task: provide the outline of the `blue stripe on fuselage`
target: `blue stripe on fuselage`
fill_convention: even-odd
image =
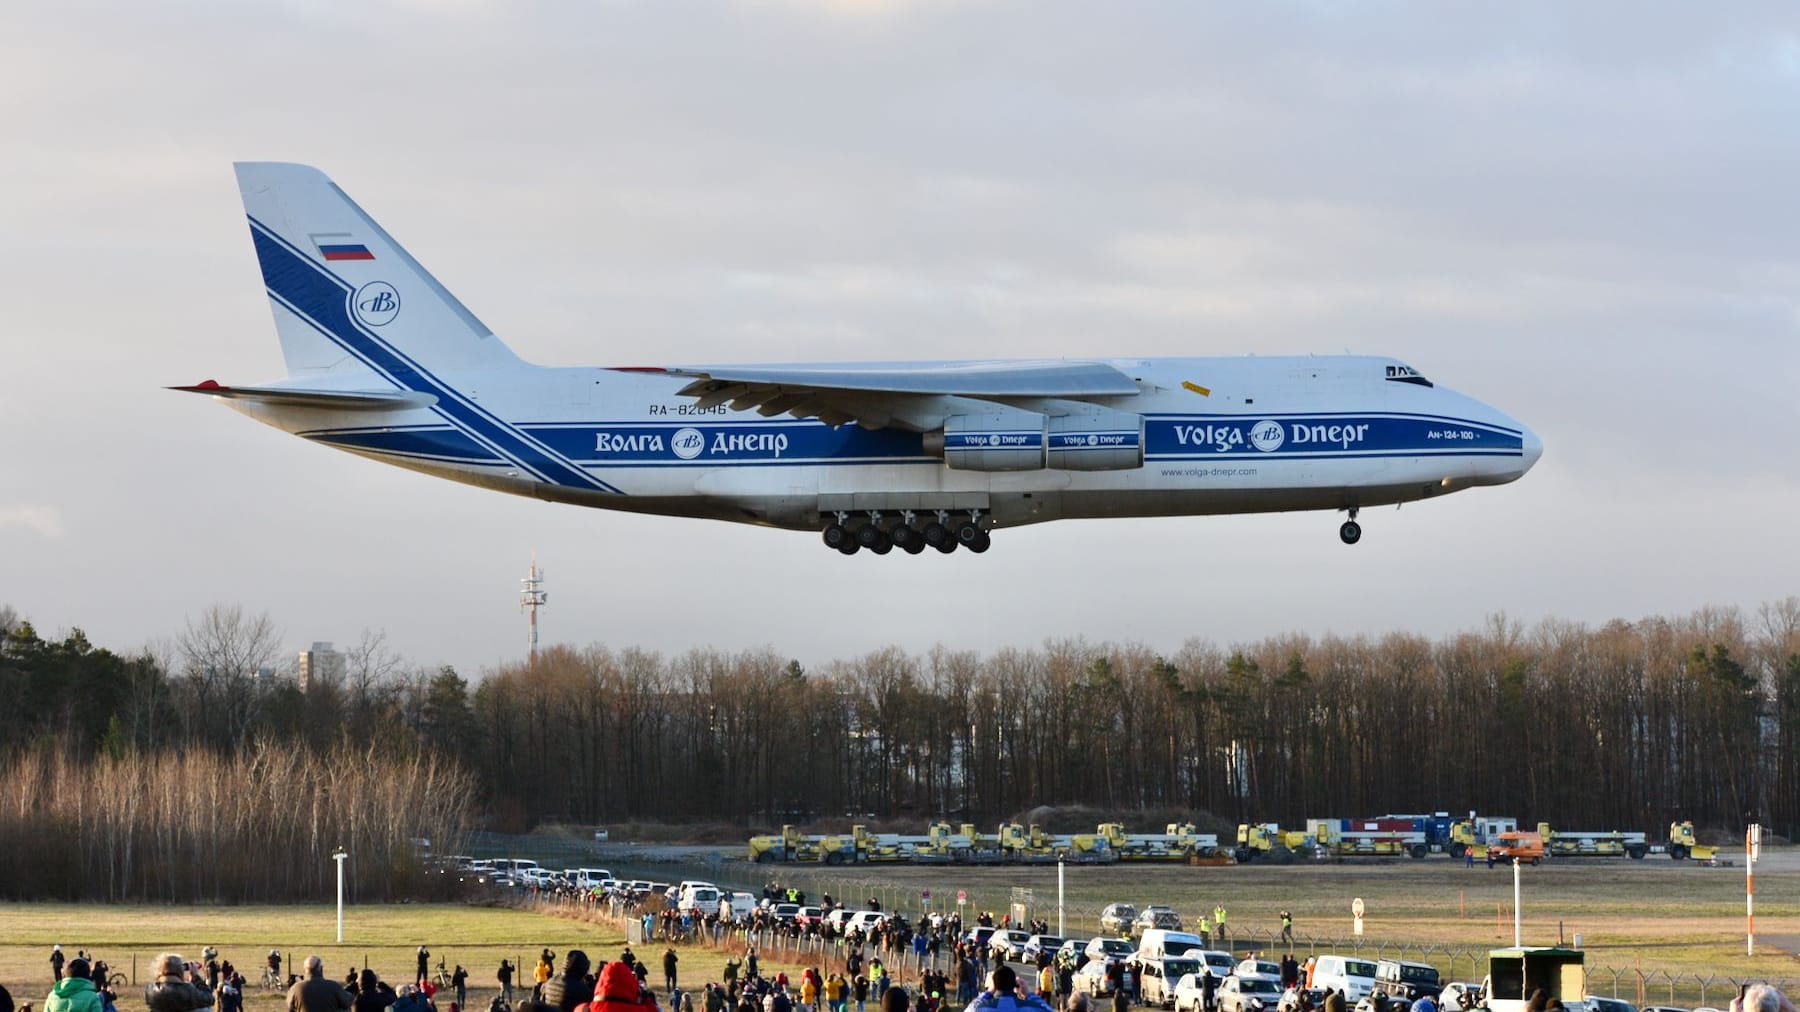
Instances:
[[[437,396],[438,401],[433,410],[525,471],[548,483],[618,492],[580,468],[548,451],[504,422],[467,401],[460,393],[384,342],[360,327],[349,313],[353,289],[251,217],[253,240],[269,293],[290,310],[371,367],[404,388]]]

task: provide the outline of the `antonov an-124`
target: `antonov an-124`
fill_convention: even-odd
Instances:
[[[1358,510],[1515,481],[1535,464],[1543,447],[1535,433],[1498,409],[1434,383],[1407,363],[1381,357],[1124,358],[550,368],[524,362],[322,172],[296,163],[239,163],[235,171],[289,376],[263,386],[226,386],[211,380],[177,389],[210,395],[260,421],[312,441],[443,478],[553,502],[816,531],[839,553],[986,551],[993,530],[1054,520],[1318,510],[1346,512],[1338,534],[1349,545],[1361,539]]]

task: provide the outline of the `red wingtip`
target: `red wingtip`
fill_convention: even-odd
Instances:
[[[207,379],[197,384],[191,385],[169,387],[168,389],[181,392],[200,392],[204,393],[230,389],[212,379]]]

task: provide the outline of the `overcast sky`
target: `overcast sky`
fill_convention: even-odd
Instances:
[[[535,550],[549,577],[546,640],[680,649],[768,645],[811,664],[883,645],[994,648],[1073,634],[1173,649],[1193,635],[1228,642],[1277,633],[1455,632],[1495,612],[1593,622],[1799,593],[1800,7],[1643,4],[660,2],[11,2],[0,5],[0,422],[0,597],[52,634],[76,625],[118,650],[168,636],[216,601],[270,613],[293,647],[381,628],[408,659],[476,671],[523,654],[517,583]],[[522,356],[546,364],[1099,355],[1391,354],[1525,422],[1544,438],[1544,459],[1521,483],[1363,515],[1363,543],[1343,547],[1334,514],[1055,523],[1003,533],[987,555],[838,557],[808,534],[581,510],[475,490],[311,445],[165,384],[277,380],[284,370],[230,168],[238,158],[303,161],[322,167]]]

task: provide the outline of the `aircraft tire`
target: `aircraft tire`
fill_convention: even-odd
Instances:
[[[878,555],[885,555],[889,553],[894,546],[892,541],[884,535],[872,545],[868,546],[870,551]]]
[[[952,537],[933,545],[940,553],[947,554],[953,553],[959,544],[956,539]]]
[[[844,543],[851,540],[851,534],[840,524],[833,523],[826,526],[821,533],[824,544],[829,548],[840,550]]]
[[[917,554],[918,549],[923,546],[923,535],[913,528],[904,524],[895,527],[889,532],[889,536],[895,546],[911,554]]]
[[[1340,539],[1347,545],[1353,545],[1359,542],[1362,533],[1360,525],[1354,520],[1344,522],[1340,528]]]
[[[978,554],[985,553],[991,546],[991,537],[986,531],[978,531],[979,537],[967,544],[968,549],[973,552]]]
[[[954,537],[950,529],[941,523],[933,521],[924,528],[923,535],[925,542],[934,547],[940,548],[945,544],[953,541]]]
[[[978,523],[972,519],[961,521],[955,528],[955,539],[966,547],[972,547],[973,543],[980,539],[983,533]]]
[[[855,539],[849,539],[843,545],[838,548],[839,552],[847,556],[856,554],[860,550],[861,546]]]
[[[927,546],[923,537],[916,532],[912,532],[914,533],[907,539],[906,543],[899,546],[909,555],[919,555]]]
[[[867,523],[858,527],[855,532],[855,540],[861,547],[873,549],[877,545],[887,540],[880,528],[872,523]]]

